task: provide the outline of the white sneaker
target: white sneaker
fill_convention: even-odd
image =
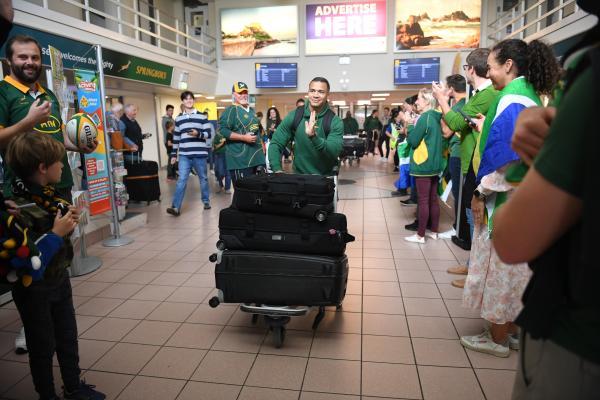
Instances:
[[[451,229],[441,233],[439,233],[438,237],[441,239],[451,239],[453,235],[454,237],[456,234],[456,230],[453,228],[451,228]]]
[[[426,232],[426,236],[434,240],[437,240],[439,236],[438,233],[434,232]]]
[[[24,329],[24,327],[22,327],[18,335],[15,339],[15,353],[18,354],[24,354],[28,352],[28,351],[25,334]]]
[[[415,234],[411,236],[409,236],[404,238],[405,241],[414,243],[425,244],[425,238],[418,235],[419,234]]]
[[[461,344],[465,347],[474,351],[485,353],[504,358],[509,357],[510,353],[508,342],[505,344],[498,344],[494,342],[489,331],[486,330],[481,334],[473,336],[462,336],[460,339]]]
[[[509,335],[508,340],[509,348],[513,350],[517,350],[517,352],[520,348],[519,334],[515,334],[513,335]]]
[[[224,192],[224,193],[229,194],[233,193],[232,189],[226,189]]]

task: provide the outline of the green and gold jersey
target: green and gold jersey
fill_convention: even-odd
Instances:
[[[36,99],[40,99],[40,104],[45,101],[49,101],[51,105],[51,112],[49,118],[45,121],[35,126],[33,130],[41,134],[46,134],[50,135],[61,143],[64,143],[63,130],[63,123],[61,118],[60,107],[58,100],[54,94],[49,90],[36,83],[36,92],[35,97],[31,94],[29,88],[7,75],[2,82],[0,80],[0,128],[4,128],[9,127],[17,123],[26,117],[32,104]],[[61,181],[55,185],[60,191],[70,190],[73,185],[73,180],[66,153],[62,161],[64,165],[62,173]],[[6,184],[12,179],[12,173],[9,168],[5,168],[4,184],[4,194],[10,197],[10,185]],[[4,148],[1,153],[4,154]]]
[[[263,151],[262,142],[259,132],[259,121],[256,116],[254,109],[250,108],[246,109],[238,105],[233,105],[226,108],[219,120],[219,133],[227,139],[225,147],[227,170],[233,170],[242,169],[261,165],[265,165],[265,156]],[[258,137],[254,145],[239,141],[233,141],[229,140],[231,133],[246,135],[254,134]]]

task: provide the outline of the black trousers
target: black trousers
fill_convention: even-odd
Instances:
[[[171,164],[171,160],[172,146],[166,146],[167,156],[167,177],[171,178],[175,178],[176,176],[176,164]]]
[[[381,135],[378,141],[378,147],[380,155],[381,156],[383,157],[383,145],[385,142],[386,148],[386,153],[385,158],[389,158],[390,148],[389,138],[385,133],[381,133]]]
[[[65,389],[71,392],[79,387],[80,375],[77,334],[77,329],[70,280],[65,271],[65,276],[51,283],[43,281],[37,282],[26,288],[19,284],[15,284],[12,289],[12,295],[24,326],[29,355],[30,370],[35,388],[41,399],[52,398],[55,394],[52,366],[53,355],[56,351]]]

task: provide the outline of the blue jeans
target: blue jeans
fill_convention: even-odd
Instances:
[[[176,186],[176,191],[174,196],[172,206],[180,210],[187,185],[188,179],[192,166],[197,173],[200,182],[202,199],[203,203],[209,203],[209,187],[207,175],[207,157],[190,157],[183,155],[179,155],[179,177]]]
[[[225,154],[214,153],[213,155],[215,164],[215,172],[216,178],[220,188],[226,187],[224,188],[228,191],[231,187],[231,176],[226,164],[226,158]],[[225,186],[223,186],[223,178],[225,178]]]

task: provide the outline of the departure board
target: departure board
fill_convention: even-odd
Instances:
[[[256,88],[297,88],[297,63],[255,63],[255,72]]]
[[[433,57],[431,58],[398,59],[394,60],[394,85],[420,84],[429,84],[433,81],[439,81],[440,67],[440,57]]]

